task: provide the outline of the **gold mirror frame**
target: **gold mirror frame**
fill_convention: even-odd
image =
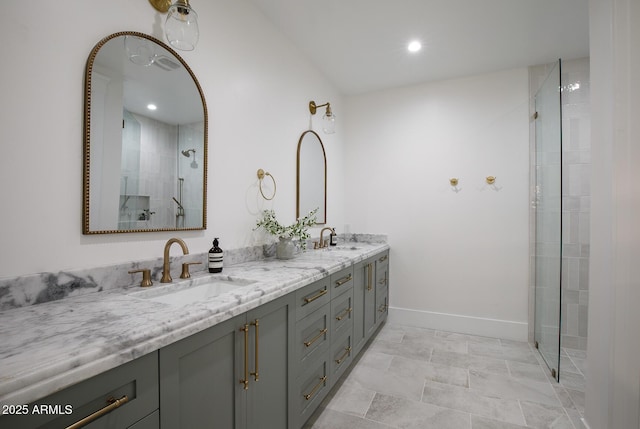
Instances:
[[[82,231],[84,235],[101,234],[148,232],[202,230],[206,229],[207,223],[207,195],[208,153],[208,111],[204,94],[198,80],[192,70],[182,57],[175,52],[171,47],[159,40],[143,33],[131,31],[124,31],[109,35],[98,42],[92,50],[88,58],[85,70],[84,107],[83,154],[83,218]],[[90,139],[91,129],[91,103],[92,75],[95,59],[100,49],[109,41],[122,36],[133,36],[146,39],[160,46],[174,56],[181,64],[191,77],[201,99],[203,112],[203,153],[201,157],[203,167],[202,184],[203,189],[202,202],[202,226],[192,227],[172,228],[168,227],[141,229],[126,229],[90,230],[90,185],[91,145]]]
[[[322,225],[327,223],[326,215],[327,211],[327,167],[326,154],[323,143],[319,135],[314,130],[308,130],[303,132],[299,140],[297,150],[297,163],[296,186],[296,219],[306,215],[309,211],[314,209],[316,207],[301,207],[302,195],[306,190],[301,190],[301,177],[304,173],[303,169],[304,167],[301,163],[301,152],[303,140],[308,134],[316,137],[322,151],[322,159],[317,159],[313,162],[322,162],[323,164],[322,172],[324,175],[322,186],[323,196],[319,198],[322,202],[322,206],[317,214],[322,214],[322,218],[315,224]]]

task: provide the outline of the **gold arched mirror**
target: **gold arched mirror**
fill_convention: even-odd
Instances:
[[[299,140],[297,151],[297,200],[296,219],[304,216],[314,209],[319,208],[317,215],[317,224],[326,224],[326,192],[327,170],[326,156],[323,144],[318,134],[311,130],[303,132]]]
[[[207,140],[208,128],[207,108],[202,90],[192,70],[176,52],[163,42],[145,34],[134,32],[119,32],[102,39],[91,51],[86,65],[85,82],[83,217],[83,234],[95,234],[206,229]]]

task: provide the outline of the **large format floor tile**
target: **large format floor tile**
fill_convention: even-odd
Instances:
[[[304,429],[410,429],[414,428],[461,429],[584,429],[581,419],[584,409],[584,381],[586,355],[583,351],[567,349],[562,351],[560,383],[552,379],[547,368],[535,349],[526,343],[397,325],[386,324],[363,352],[351,370],[327,397],[319,409],[306,425]]]

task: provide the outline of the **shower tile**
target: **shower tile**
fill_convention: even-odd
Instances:
[[[578,335],[581,337],[587,337],[588,331],[588,309],[587,305],[578,305]]]
[[[514,399],[504,399],[492,396],[487,396],[471,390],[464,388],[436,383],[426,383],[422,401],[428,403],[477,415],[505,422],[524,425],[525,421],[518,401]]]

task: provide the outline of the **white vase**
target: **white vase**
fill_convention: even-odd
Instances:
[[[290,259],[294,257],[295,253],[295,245],[291,238],[283,237],[279,237],[279,241],[276,245],[276,255],[277,259]]]

